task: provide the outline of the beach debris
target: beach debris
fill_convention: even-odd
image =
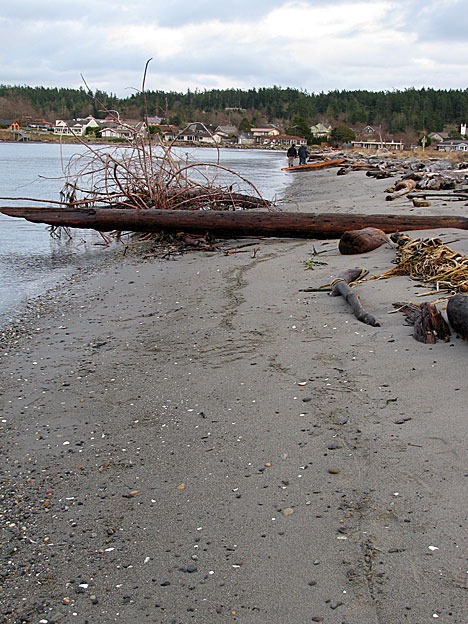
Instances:
[[[460,335],[464,340],[468,340],[468,295],[460,294],[456,294],[449,299],[447,305],[447,317],[450,324],[456,333]]]
[[[327,266],[328,264],[327,262],[323,262],[315,260],[313,257],[309,257],[303,262],[305,269],[310,270],[312,270],[318,266]]]
[[[444,198],[444,200],[455,201],[464,201],[468,200],[468,190],[464,191],[458,191],[454,190],[450,193],[440,192],[423,192],[419,191],[415,193],[409,193],[408,198],[413,200],[413,205],[415,200],[423,200],[429,197],[436,199]]]
[[[424,343],[435,344],[438,339],[449,342],[451,333],[447,323],[435,304],[426,302],[420,304],[396,302],[392,305],[399,311],[403,313],[408,323],[414,326],[413,333],[413,337],[418,341]]]
[[[364,269],[358,268],[349,269],[341,274],[331,282],[331,296],[342,296],[351,307],[354,314],[358,320],[368,325],[379,327],[381,326],[380,322],[372,315],[365,310],[362,305],[357,294],[352,291],[351,284],[363,279],[368,272]]]
[[[419,199],[418,197],[413,197],[412,200],[413,206],[416,207],[428,207],[432,204],[430,202],[423,199]]]
[[[344,152],[336,156],[342,155],[347,158],[345,164],[338,170],[337,175],[345,175],[351,172],[366,171],[366,176],[381,179],[400,176],[401,180],[385,191],[390,194],[387,200],[392,200],[406,195],[411,199],[412,191],[408,191],[408,187],[414,185],[414,190],[433,192],[434,197],[445,197],[452,200],[468,200],[468,163],[464,160],[448,159],[416,158],[412,157],[406,158],[393,157],[389,153],[385,158],[380,154],[369,154],[358,152]],[[453,189],[453,194],[441,192]],[[460,158],[464,158],[462,153]]]
[[[32,222],[86,229],[94,229],[100,232],[118,231],[156,233],[180,232],[205,235],[209,232],[217,237],[280,237],[329,239],[340,238],[344,232],[369,227],[375,227],[387,233],[438,228],[450,228],[468,230],[468,217],[443,215],[432,216],[422,215],[373,214],[313,213],[288,212],[259,210],[179,210],[165,209],[79,208],[15,206],[0,207],[0,212],[6,215],[25,219]]]
[[[348,255],[365,253],[373,250],[385,244],[390,242],[388,236],[381,229],[370,227],[369,227],[358,230],[352,230],[344,232],[340,239],[338,246],[340,253],[344,255]]]
[[[392,201],[397,198],[407,194],[416,188],[416,181],[411,179],[403,180],[399,182],[393,187],[385,190],[390,194],[386,196],[386,201]]]
[[[444,290],[460,292],[468,292],[468,258],[446,246],[439,238],[423,239],[412,239],[408,235],[396,233],[390,236],[391,240],[397,244],[397,253],[395,261],[396,266],[380,275],[374,276],[368,279],[384,279],[396,276],[408,275],[412,279],[434,284],[437,291]]]

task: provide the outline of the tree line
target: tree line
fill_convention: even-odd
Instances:
[[[326,93],[310,93],[292,88],[273,87],[243,90],[235,89],[189,90],[185,93],[154,91],[133,94],[124,99],[98,90],[94,92],[83,88],[77,89],[0,85],[0,114],[2,118],[22,116],[42,117],[51,121],[60,118],[70,119],[89,115],[104,118],[109,110],[117,111],[126,118],[142,118],[146,115],[162,117],[166,122],[181,125],[195,120],[210,123],[231,123],[238,126],[247,120],[252,126],[262,123],[276,123],[288,128],[325,121],[330,124],[367,125],[380,127],[390,134],[397,134],[411,130],[418,133],[424,132],[441,131],[449,126],[456,127],[468,121],[468,90],[438,90],[430,88],[383,91],[374,92],[365,90],[345,91],[336,90]]]

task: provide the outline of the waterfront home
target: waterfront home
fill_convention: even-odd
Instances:
[[[288,148],[293,145],[299,146],[303,145],[307,146],[307,139],[297,136],[285,134],[279,134],[271,139],[269,143],[272,147],[281,147]]]
[[[170,142],[174,141],[179,134],[180,130],[177,126],[169,124],[156,124],[154,127],[156,128],[156,132],[161,136],[162,140],[166,142]]]
[[[401,141],[373,141],[361,140],[359,141],[352,141],[351,144],[353,148],[368,149],[387,149],[393,151],[404,150],[404,143]]]
[[[199,122],[193,122],[188,125],[177,135],[176,140],[187,143],[198,143],[215,145],[221,141],[220,137],[215,137],[216,128],[213,126],[208,126]]]
[[[100,123],[92,117],[90,116],[86,118],[75,119],[68,121],[60,120],[56,120],[53,130],[54,134],[65,136],[85,136],[89,128],[100,128]]]
[[[462,140],[451,139],[442,141],[437,144],[437,150],[440,151],[450,152],[455,151],[459,151],[468,152],[468,140]]]
[[[144,138],[147,134],[147,128],[145,122],[128,120],[129,121],[109,122],[107,121],[100,132],[101,138],[112,139],[125,139],[127,140],[137,138]]]
[[[0,128],[2,128],[17,132],[20,128],[20,124],[18,120],[14,119],[0,119]]]
[[[322,138],[327,141],[330,137],[332,132],[332,126],[326,126],[320,122],[310,127],[310,131],[313,137],[318,138]]]
[[[257,127],[251,128],[251,134],[256,138],[271,137],[279,135],[280,131],[274,126],[270,125],[270,126],[261,127]]]
[[[445,141],[449,139],[449,134],[448,132],[444,132],[440,131],[442,132],[433,132],[429,133],[428,137],[430,138],[432,142],[440,142]]]

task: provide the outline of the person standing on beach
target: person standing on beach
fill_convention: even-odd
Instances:
[[[299,158],[299,165],[305,165],[307,161],[307,159],[309,155],[306,145],[301,145],[299,148],[298,152]]]
[[[289,148],[287,152],[288,162],[288,166],[290,167],[294,166],[294,161],[296,157],[297,159],[298,154],[294,142]]]

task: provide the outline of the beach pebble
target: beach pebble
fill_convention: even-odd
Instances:
[[[343,415],[339,415],[334,419],[333,424],[338,425],[343,425],[347,423],[348,421],[348,417]]]
[[[342,471],[339,468],[335,467],[331,467],[328,469],[328,473],[330,474],[334,474],[335,475],[340,473]]]

